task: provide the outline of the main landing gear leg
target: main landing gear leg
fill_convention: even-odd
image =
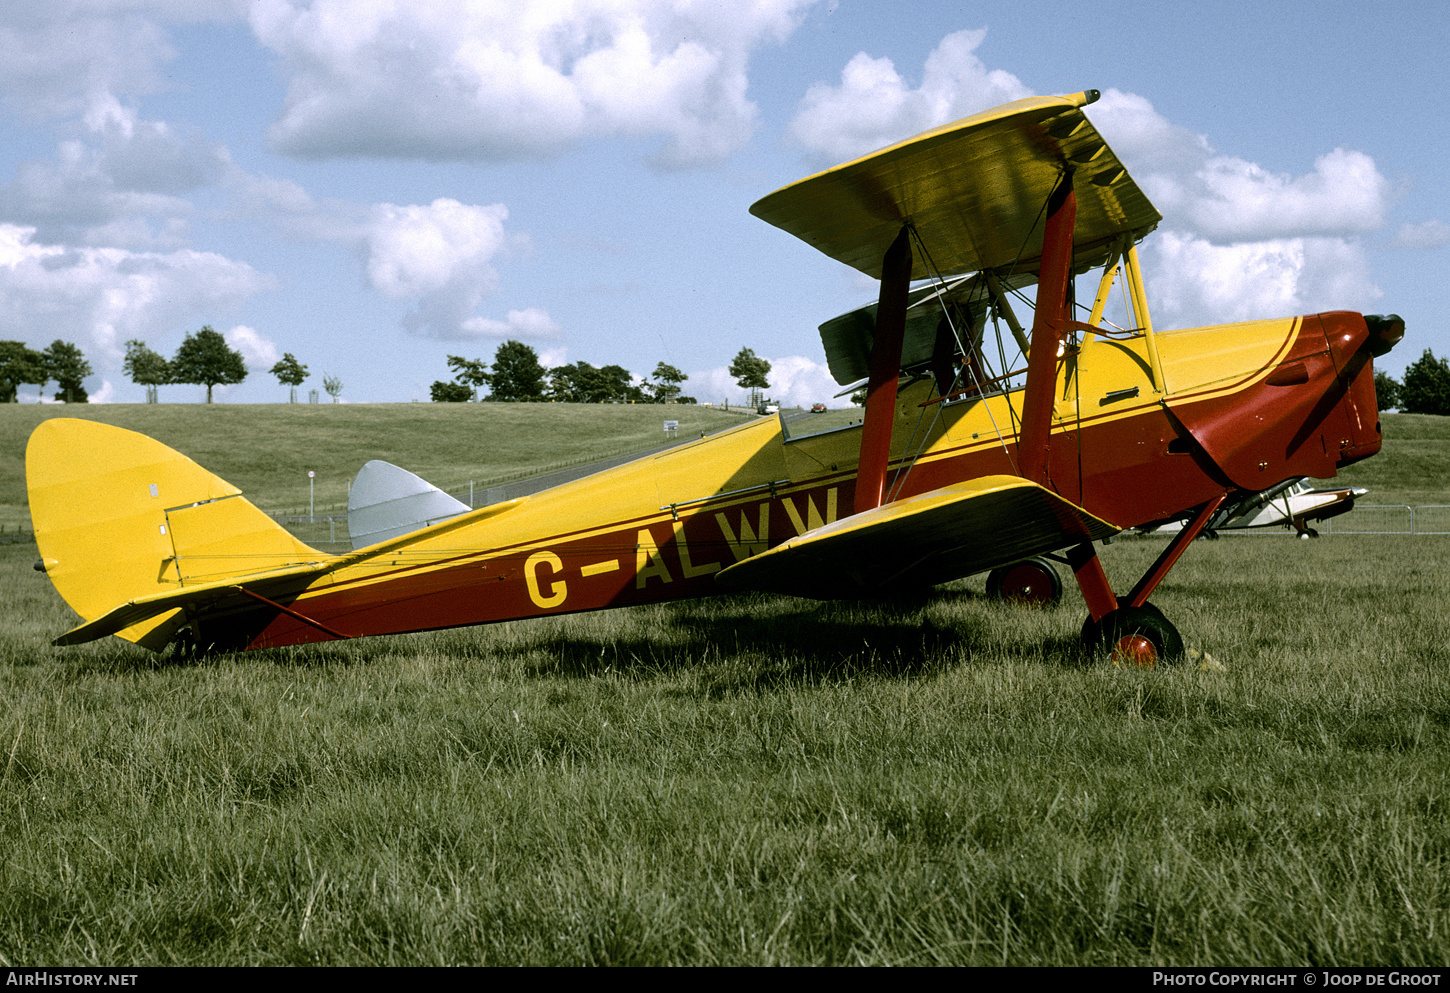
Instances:
[[[1119,601],[1113,592],[1094,547],[1090,542],[1075,547],[1067,554],[1090,612],[1083,628],[1083,640],[1089,651],[1107,650],[1114,664],[1152,667],[1161,662],[1171,662],[1183,654],[1183,642],[1176,629],[1148,599],[1185,550],[1205,528],[1227,496],[1222,494],[1203,505],[1190,523],[1183,528],[1125,598]]]

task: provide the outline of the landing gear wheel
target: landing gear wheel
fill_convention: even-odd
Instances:
[[[1121,607],[1095,623],[1090,616],[1084,624],[1082,636],[1085,646],[1093,654],[1106,653],[1114,665],[1152,668],[1160,664],[1172,663],[1182,657],[1184,649],[1182,639],[1175,627],[1151,603],[1137,607]]]
[[[1041,557],[1033,557],[1014,564],[992,570],[988,575],[986,587],[987,595],[991,598],[1016,605],[1044,608],[1056,605],[1062,598],[1062,582],[1051,561]]]
[[[1313,528],[1306,528],[1298,533],[1298,537],[1302,540],[1306,540],[1319,537],[1319,532]]]

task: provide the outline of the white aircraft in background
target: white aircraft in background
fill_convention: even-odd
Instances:
[[[1318,538],[1318,531],[1310,524],[1344,514],[1353,509],[1355,500],[1369,491],[1364,487],[1314,488],[1307,477],[1299,477],[1252,495],[1232,505],[1221,509],[1205,530],[1209,532],[1274,526],[1293,527],[1301,539]],[[1158,526],[1139,529],[1141,533],[1173,534],[1183,529],[1183,521],[1174,521]]]

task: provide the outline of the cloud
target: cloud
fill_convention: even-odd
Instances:
[[[485,4],[454,0],[402,5],[371,0],[259,0],[251,6],[250,21],[257,39],[278,54],[289,84],[284,110],[270,132],[275,147],[306,158],[356,155],[429,159],[504,159],[555,153],[582,139],[597,137],[664,138],[657,162],[672,168],[720,161],[744,144],[753,129],[757,108],[746,98],[748,58],[759,45],[788,37],[809,0],[757,0],[749,4],[690,4],[664,0],[507,0]]]
[[[1422,222],[1402,224],[1390,242],[1389,247],[1399,249],[1428,249],[1440,247],[1450,242],[1450,226],[1436,218]]]
[[[214,253],[185,250],[170,252],[135,252],[118,248],[71,248],[34,241],[35,228],[0,223],[0,323],[24,330],[27,341],[42,342],[60,338],[76,342],[99,364],[118,364],[124,340],[153,338],[202,325],[220,311],[236,308],[250,296],[273,287],[275,280],[245,264]]]
[[[802,356],[787,356],[768,360],[772,365],[767,378],[770,385],[765,395],[786,407],[808,407],[817,402],[825,402],[832,406],[849,405],[847,401],[831,399],[840,389],[831,376],[826,365]],[[702,404],[727,402],[733,405],[745,405],[748,393],[738,385],[724,366],[691,373],[683,387],[684,393],[696,397]]]
[[[1361,246],[1333,237],[1278,239],[1222,245],[1174,231],[1161,231],[1144,259],[1146,279],[1155,313],[1155,322],[1169,327],[1292,315],[1336,308],[1366,309],[1383,295],[1370,279],[1368,261]]]
[[[1177,206],[1181,212],[1173,221],[1215,241],[1227,242],[1306,235],[1355,235],[1385,226],[1389,186],[1367,154],[1337,149],[1316,159],[1314,172],[1296,177],[1268,172],[1255,164],[1231,157],[1213,157],[1181,185],[1181,192],[1161,207],[1165,212]]]
[[[388,298],[418,300],[418,308],[404,319],[404,326],[415,332],[445,338],[473,337],[480,333],[463,327],[480,301],[494,289],[499,279],[491,261],[506,243],[503,225],[508,213],[505,205],[475,206],[442,197],[425,206],[375,205],[365,231],[367,281]]]
[[[1032,94],[1014,75],[1001,70],[988,70],[974,52],[986,37],[986,29],[948,34],[926,60],[920,87],[912,89],[888,58],[873,58],[862,51],[843,68],[839,87],[819,82],[808,89],[787,129],[788,141],[833,162],[849,159],[942,124]]]
[[[469,319],[461,325],[460,330],[470,337],[528,338],[555,339],[560,336],[560,327],[543,309],[531,307],[523,310],[509,310],[506,320],[502,321],[479,317]]]
[[[1207,138],[1171,124],[1143,97],[1111,89],[1085,112],[1165,218],[1164,225],[1219,244],[1303,237],[1351,237],[1382,228],[1387,222],[1391,188],[1371,157],[1361,152],[1339,148],[1318,157],[1311,172],[1297,176],[1274,172],[1240,158],[1216,154]]]
[[[42,4],[12,3],[0,7],[0,95],[13,112],[32,118],[60,118],[78,114],[96,93],[151,93],[166,86],[162,66],[174,56],[165,25],[234,20],[245,11],[243,0],[148,0],[144,2],[102,2]]]
[[[1141,248],[1151,302],[1162,326],[1185,326],[1333,308],[1365,308],[1380,297],[1359,237],[1386,226],[1391,190],[1371,156],[1339,147],[1316,158],[1311,171],[1297,175],[1272,171],[1238,157],[1218,154],[1207,137],[1168,121],[1143,96],[1110,89],[1085,112],[1164,216],[1158,235]],[[919,87],[910,87],[890,60],[859,53],[843,68],[840,85],[814,84],[805,94],[787,131],[794,144],[833,161],[844,160],[1032,92],[1012,74],[988,69],[976,55],[986,29],[948,34],[926,60]],[[1450,241],[1450,227],[1433,222],[1401,229],[1392,245],[1421,247]]]
[[[281,359],[281,355],[275,343],[251,327],[243,325],[238,325],[223,334],[228,346],[242,354],[248,370],[256,372],[268,372]]]
[[[0,188],[0,215],[14,223],[35,227],[42,241],[164,250],[185,247],[192,205],[183,195],[216,184],[228,170],[229,160],[224,149],[206,142],[197,129],[178,129],[163,122],[142,120],[107,92],[93,96],[84,117],[85,140],[75,139],[60,142],[53,160],[21,162],[12,181]]]

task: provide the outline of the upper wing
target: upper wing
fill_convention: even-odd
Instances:
[[[822,599],[858,596],[899,585],[933,585],[1077,543],[1110,537],[1121,530],[1039,485],[1016,476],[996,475],[965,481],[888,504],[821,527],[733,565],[718,574],[716,582],[730,590],[762,590]]]
[[[1105,261],[1114,243],[1125,233],[1136,240],[1150,232],[1162,218],[1080,110],[1097,95],[1092,91],[1067,97],[1029,97],[935,129],[782,188],[754,203],[750,212],[874,278],[880,278],[883,255],[905,223],[912,223],[932,257],[914,257],[913,279],[978,271],[1018,264],[1018,271],[1035,271],[1042,247],[1044,205],[1063,172],[1072,169],[1077,197],[1074,268],[1080,271]]]

